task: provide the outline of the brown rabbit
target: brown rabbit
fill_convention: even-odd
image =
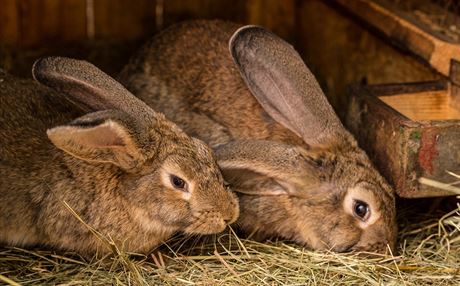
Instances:
[[[351,134],[345,130],[313,76],[292,46],[263,28],[252,26],[239,27],[235,24],[218,21],[193,21],[179,24],[160,33],[137,54],[120,74],[121,81],[132,92],[151,106],[163,110],[168,118],[176,122],[189,133],[203,140],[217,150],[218,161],[226,179],[239,194],[241,213],[238,222],[242,229],[260,239],[275,236],[291,239],[315,249],[329,249],[340,252],[351,251],[365,251],[384,252],[395,243],[396,233],[394,192],[373,167],[365,153],[360,149]]]
[[[64,58],[47,58],[36,61],[33,68],[33,78],[51,89],[30,80],[21,80],[4,73],[0,74],[0,200],[0,244],[19,246],[44,245],[54,248],[77,251],[87,256],[111,251],[89,230],[90,226],[128,251],[145,253],[178,231],[193,234],[208,234],[222,231],[227,224],[236,220],[238,213],[238,203],[235,195],[227,190],[212,151],[200,140],[189,137],[174,124],[132,95],[117,82],[88,62]],[[71,210],[75,212],[89,227],[78,220]]]

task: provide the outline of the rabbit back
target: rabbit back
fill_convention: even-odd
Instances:
[[[2,72],[0,76],[0,179],[0,190],[2,197],[0,212],[0,228],[6,237],[0,239],[22,245],[36,243],[42,229],[37,215],[43,207],[43,202],[47,200],[48,195],[42,191],[44,185],[53,185],[55,181],[59,181],[62,173],[59,168],[53,167],[63,165],[59,163],[62,158],[46,136],[46,129],[65,123],[83,114],[79,110],[58,93],[31,80],[20,79]],[[20,231],[8,232],[14,227],[21,227]]]
[[[231,22],[198,20],[189,22],[180,23],[169,29],[165,30],[155,37],[136,54],[120,74],[119,79],[130,91],[151,106],[155,107],[165,114],[168,118],[177,123],[188,133],[201,139],[212,146],[220,145],[234,139],[267,139],[299,145],[303,144],[302,140],[270,117],[256,100],[241,77],[228,51],[228,41],[232,35],[240,26]]]

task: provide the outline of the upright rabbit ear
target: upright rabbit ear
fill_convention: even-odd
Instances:
[[[246,83],[253,94],[268,114],[275,120],[301,137],[307,144],[314,145],[327,143],[332,140],[337,140],[337,136],[345,131],[341,123],[322,91],[316,80],[293,47],[272,33],[260,27],[254,26],[244,26],[235,32],[229,42],[230,52]]]
[[[272,141],[260,140],[237,140],[217,147],[216,152],[218,163],[223,172],[225,179],[236,186],[235,191],[257,195],[277,195],[286,194],[297,195],[299,189],[305,189],[307,183],[310,186],[318,184],[317,167],[317,159],[299,148]]]
[[[132,135],[136,133],[136,128],[127,114],[117,110],[106,110],[88,114],[77,119],[67,125],[55,127],[47,131],[48,136],[55,146],[73,156],[86,161],[104,163],[111,163],[120,167],[126,170],[132,169],[144,163],[146,158],[142,151],[142,149],[136,141],[136,136]]]
[[[68,58],[58,57],[48,57],[37,60],[34,64],[32,69],[32,73],[35,79],[41,83],[66,94],[70,100],[78,104],[88,107],[92,110],[99,110],[114,109],[121,110],[137,118],[149,120],[153,117],[154,111],[143,102],[134,96],[119,83],[93,65],[87,62]]]

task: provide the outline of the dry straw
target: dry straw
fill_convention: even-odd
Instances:
[[[266,242],[262,243],[240,238],[230,229],[227,233],[209,237],[177,237],[167,242],[149,256],[144,256],[124,253],[110,241],[95,232],[102,239],[106,239],[114,254],[98,260],[89,261],[72,253],[62,253],[36,249],[30,250],[15,248],[0,248],[0,284],[13,285],[205,285],[418,285],[460,285],[460,206],[454,198],[449,201],[455,208],[446,214],[436,210],[440,205],[427,212],[425,206],[423,213],[417,207],[421,202],[410,201],[399,206],[400,228],[397,253],[386,255],[340,254],[329,252],[313,252],[291,243],[279,241]],[[428,204],[433,206],[433,200],[429,200]]]

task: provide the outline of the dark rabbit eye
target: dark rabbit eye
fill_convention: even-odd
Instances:
[[[231,187],[230,183],[229,183],[225,181],[224,181],[223,185],[225,189],[230,190],[230,185]]]
[[[170,175],[171,184],[177,189],[184,190],[186,185],[185,181],[181,178],[177,176],[173,175]]]
[[[363,220],[367,220],[367,217],[368,219],[370,213],[368,204],[364,202],[358,200],[354,202],[353,210],[355,215],[360,219]]]

